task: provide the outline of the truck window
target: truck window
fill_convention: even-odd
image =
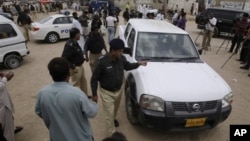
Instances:
[[[129,35],[127,42],[128,47],[131,48],[132,51],[133,49],[135,38],[135,31],[136,30],[132,29]]]
[[[128,25],[125,30],[124,35],[125,40],[126,39],[129,32],[132,26],[130,25],[132,24],[128,24]]]
[[[13,37],[17,36],[17,33],[16,32],[10,24],[1,24],[0,29],[0,39],[10,38]]]
[[[153,58],[180,58],[178,59],[183,58],[198,57],[198,56],[197,52],[193,44],[191,39],[188,35],[176,34],[159,33],[155,33],[139,32],[137,36],[136,54],[135,58],[140,60],[139,58],[143,57],[148,58],[148,57]]]

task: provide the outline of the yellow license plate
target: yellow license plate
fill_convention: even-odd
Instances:
[[[188,119],[187,118],[185,127],[189,127],[202,126],[205,124],[206,118],[196,118],[194,119]]]

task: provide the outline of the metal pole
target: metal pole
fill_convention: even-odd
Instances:
[[[244,0],[242,8],[243,11],[245,7],[246,0]]]

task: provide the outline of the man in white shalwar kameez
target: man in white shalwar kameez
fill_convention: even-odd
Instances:
[[[2,126],[3,134],[4,138],[8,141],[14,141],[14,129],[15,131],[14,124],[14,117],[13,115],[14,111],[14,107],[10,96],[6,87],[6,83],[14,76],[14,73],[13,72],[9,72],[7,73],[0,73],[0,123]]]

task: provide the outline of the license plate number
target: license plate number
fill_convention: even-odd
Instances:
[[[206,118],[197,118],[193,119],[187,119],[186,122],[185,127],[190,127],[203,126],[205,124]]]

